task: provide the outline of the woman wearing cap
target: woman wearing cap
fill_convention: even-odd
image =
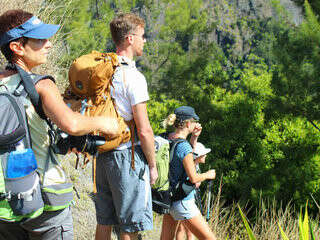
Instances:
[[[36,81],[35,76],[31,74],[33,68],[47,62],[47,57],[52,45],[48,38],[52,37],[59,29],[59,25],[44,24],[39,18],[30,13],[20,10],[10,10],[0,15],[0,43],[1,51],[7,60],[8,64],[5,70],[0,73],[0,91],[8,91],[12,93],[17,89],[21,81],[20,75],[17,72],[16,64],[29,74],[42,103],[42,108],[45,115],[62,130],[72,135],[83,135],[98,130],[107,134],[115,134],[117,131],[117,123],[113,120],[102,117],[98,117],[92,118],[83,116],[70,110],[63,100],[53,79],[49,77]],[[0,239],[73,239],[73,234],[72,217],[70,207],[71,199],[63,209],[52,208],[51,211],[44,211],[41,215],[34,218],[30,217],[17,222],[8,222],[0,220]],[[40,175],[40,180],[44,176],[42,184],[45,186],[57,186],[66,182],[66,176],[58,163],[57,155],[51,154],[49,158],[52,161],[46,167],[49,145],[48,126],[45,120],[41,119],[30,102],[28,97],[24,103],[26,110],[32,143],[32,148],[35,153],[38,167],[37,171]]]
[[[198,239],[214,240],[216,239],[213,233],[197,207],[195,203],[195,190],[193,190],[184,198],[182,200],[174,201],[171,206],[170,210],[170,214],[165,214],[163,218],[161,237],[160,240],[173,240],[175,236],[176,228],[180,220]],[[188,180],[193,184],[200,183],[208,179],[215,179],[215,170],[210,170],[204,173],[197,173],[193,155],[193,151],[192,147],[188,141],[183,141],[176,146],[173,158],[170,164],[171,179],[170,184],[172,186],[176,186],[178,182]],[[197,132],[197,128],[201,128],[201,126],[198,122],[199,118],[192,107],[187,106],[183,106],[175,109],[174,114],[170,114],[164,122],[165,127],[174,125],[175,131],[168,135],[169,139],[187,139],[188,136],[194,132]]]

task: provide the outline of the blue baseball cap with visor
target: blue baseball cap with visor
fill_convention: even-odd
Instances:
[[[0,36],[0,46],[2,46],[16,39],[23,37],[31,38],[36,39],[48,39],[54,35],[58,30],[60,27],[60,25],[48,24],[43,23],[40,19],[35,16],[34,16],[21,25],[14,28],[5,33]]]
[[[189,106],[182,106],[175,109],[174,113],[177,117],[178,119],[182,121],[190,119],[192,119],[192,118],[197,121],[199,120],[199,117],[195,112],[194,108],[193,108]]]

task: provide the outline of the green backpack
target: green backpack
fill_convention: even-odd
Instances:
[[[158,177],[154,185],[152,185],[152,200],[153,210],[159,214],[168,214],[169,212],[171,201],[173,194],[174,189],[170,189],[170,163],[173,157],[174,152],[176,145],[187,140],[179,139],[169,140],[165,138],[165,134],[164,137],[160,136],[155,136],[156,160],[157,167],[158,173]]]

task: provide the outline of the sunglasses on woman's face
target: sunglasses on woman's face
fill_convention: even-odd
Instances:
[[[193,123],[198,123],[199,121],[200,120],[191,119],[193,120],[188,120]]]

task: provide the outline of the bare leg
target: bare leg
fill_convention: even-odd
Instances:
[[[184,226],[187,237],[187,240],[193,240],[194,238],[194,236],[190,230],[186,227],[185,227],[183,223],[180,223]]]
[[[171,215],[167,214],[166,213],[163,217],[162,228],[160,240],[174,240],[176,230],[177,224],[178,226],[179,221],[174,220]]]
[[[183,224],[199,239],[206,240],[216,240],[216,238],[209,226],[200,213],[199,215],[187,220],[182,220]]]
[[[177,228],[176,236],[176,240],[184,240],[186,235],[186,239],[189,240],[193,240],[194,238],[194,237],[191,231],[186,227],[185,226],[183,223],[184,222],[180,222]]]
[[[96,231],[95,240],[111,240],[111,238],[112,226],[110,225],[103,225],[97,224]]]
[[[183,222],[179,222],[178,227],[177,225],[176,240],[184,240],[185,238],[185,228],[183,224],[181,223]]]

